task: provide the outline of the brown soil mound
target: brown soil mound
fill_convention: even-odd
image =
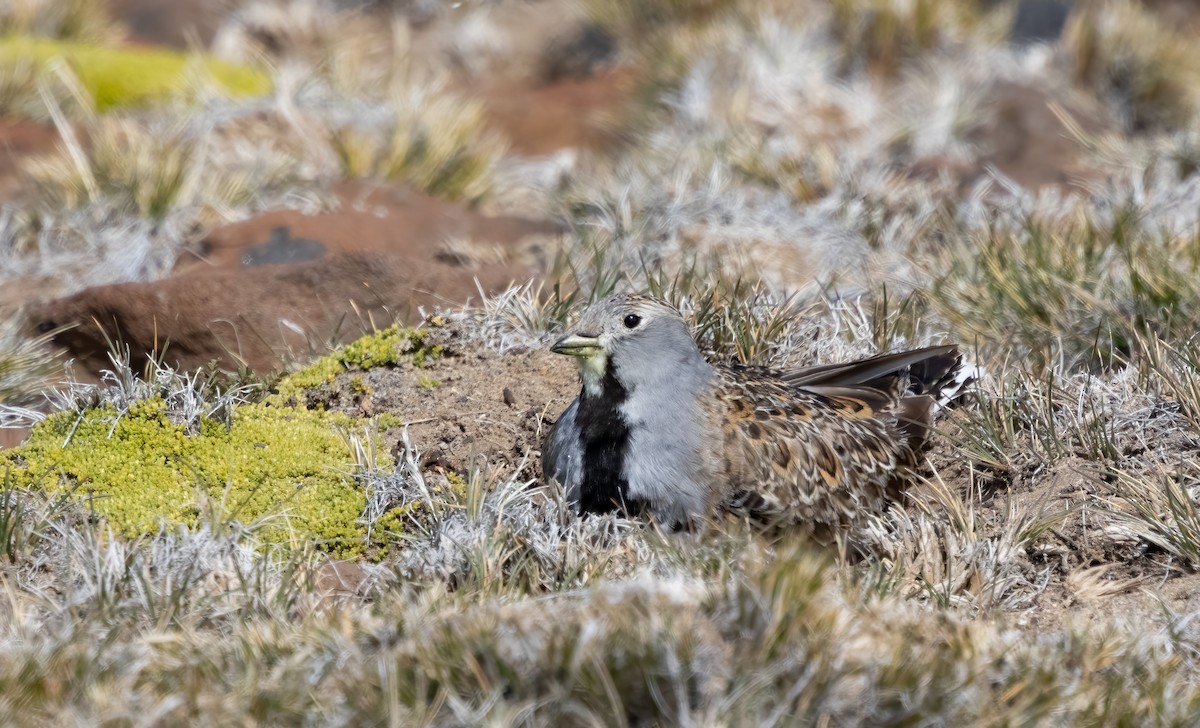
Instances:
[[[128,344],[135,368],[162,351],[169,363],[189,369],[215,360],[227,368],[248,367],[258,372],[276,369],[296,359],[324,353],[326,345],[349,340],[395,320],[418,321],[421,307],[456,306],[478,298],[480,289],[489,294],[538,276],[553,243],[546,234],[558,230],[554,224],[507,217],[487,217],[457,205],[394,187],[346,196],[342,210],[311,216],[292,211],[273,212],[213,232],[194,253],[183,256],[172,276],[161,281],[100,286],[32,308],[31,325],[41,331],[70,327],[54,339],[92,373],[108,366],[110,340]]]
[[[19,173],[21,160],[29,156],[45,153],[53,149],[59,140],[57,132],[51,125],[24,119],[0,118],[0,203],[18,198],[24,187]]]
[[[578,373],[572,361],[542,348],[510,350],[500,355],[467,338],[457,326],[431,329],[431,342],[442,345],[445,353],[422,369],[409,365],[350,373],[309,395],[309,403],[356,415],[390,413],[400,417],[408,426],[410,440],[424,463],[464,474],[473,465],[510,471],[526,463],[530,477],[540,473],[540,446],[548,428],[578,393]],[[404,428],[395,428],[386,433],[386,444],[396,450]]]
[[[1001,83],[991,90],[987,97],[988,119],[978,138],[991,153],[984,160],[1023,186],[1034,190],[1044,186],[1085,187],[1092,172],[1087,168],[1085,150],[1080,141],[1072,137],[1071,131],[1054,110],[1058,107],[1087,133],[1097,133],[1104,125],[1101,114],[1052,96],[1044,90],[1010,83]]]
[[[570,78],[532,87],[498,86],[481,91],[490,122],[507,136],[514,151],[529,155],[542,155],[566,148],[605,149],[618,141],[617,126],[621,115],[633,100],[634,80],[629,71],[614,71],[583,78]]]
[[[447,241],[467,241],[489,248],[488,262],[531,267],[540,251],[529,251],[529,245],[537,245],[539,236],[552,236],[562,229],[555,223],[508,216],[486,216],[463,204],[443,200],[400,186],[383,186],[361,181],[341,182],[336,191],[341,202],[339,210],[309,216],[292,210],[267,212],[249,220],[215,229],[201,242],[181,255],[174,270],[180,274],[208,267],[232,269],[301,262],[339,253],[374,252],[428,261],[458,257],[448,253]],[[459,300],[461,291],[446,295],[448,300]]]

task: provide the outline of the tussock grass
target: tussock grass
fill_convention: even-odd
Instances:
[[[999,22],[987,24],[985,5],[975,0],[956,2],[945,0],[915,0],[911,2],[892,0],[829,0],[830,30],[840,46],[842,66],[848,69],[859,67],[887,74],[895,73],[908,61],[951,43],[961,43],[968,39],[977,42],[998,42],[1002,26]]]
[[[786,538],[767,539],[736,521],[704,534],[665,534],[641,520],[575,517],[556,488],[539,486],[526,465],[509,472],[476,467],[461,475],[423,468],[419,442],[405,435],[394,469],[381,466],[374,438],[367,433],[346,436],[365,503],[360,521],[391,544],[382,564],[332,564],[304,541],[272,546],[265,525],[209,514],[191,528],[162,530],[134,542],[114,537],[78,499],[53,500],[9,481],[0,496],[0,571],[15,589],[0,623],[2,695],[52,717],[66,711],[100,720],[148,702],[167,720],[241,716],[322,715],[344,724],[398,715],[442,726],[496,719],[527,724],[605,722],[614,714],[629,722],[778,724],[794,718],[852,723],[899,720],[1111,722],[1177,714],[1197,704],[1186,626],[1170,615],[1133,630],[1114,624],[1053,630],[1034,640],[1005,626],[1006,615],[1028,611],[1062,573],[1044,554],[1056,531],[1074,522],[1079,503],[995,497],[983,483],[963,485],[936,472],[861,535],[862,561],[843,565]],[[1020,376],[983,408],[1013,421],[1009,452],[1044,451],[1046,459],[1078,458],[1089,426],[1071,406],[1090,391],[1118,449],[1132,444],[1146,419],[1113,408],[1154,394],[1132,369],[1123,380],[1079,378],[1056,382]],[[845,352],[870,350],[880,330],[922,330],[881,326],[864,308],[830,304],[803,317],[783,316],[793,304],[749,287],[707,301],[677,287],[672,294],[721,351],[737,356],[737,336],[717,337],[715,330],[759,332],[770,344],[845,358]],[[1173,554],[1179,565],[1193,564],[1187,486],[1159,492],[1153,479],[1121,475],[1096,496],[1109,521],[1090,538],[1137,539]],[[65,404],[130,407],[147,397],[165,399],[181,422],[256,398],[249,389],[160,370],[149,383],[118,364],[104,387]],[[511,292],[479,313],[478,326],[535,336],[560,307],[528,288]],[[66,676],[96,689],[46,691]],[[1036,480],[1041,462],[1009,466]],[[1164,412],[1160,426],[1179,427],[1180,412]],[[1072,582],[1082,594],[1100,594],[1079,577]],[[64,596],[48,601],[34,597],[52,588]],[[1059,445],[1030,445],[1053,435]]]
[[[646,40],[653,34],[662,32],[665,26],[674,31],[678,31],[679,26],[702,25],[723,19],[742,10],[744,4],[736,0],[666,0],[660,3],[649,0],[583,0],[584,11],[591,20],[619,37]]]
[[[408,183],[428,193],[445,198],[476,200],[489,192],[494,168],[506,145],[502,138],[485,127],[482,104],[453,96],[435,82],[408,86],[387,100],[374,117],[340,120],[330,124],[327,134],[344,177],[369,177]]]
[[[1043,367],[1059,356],[1068,370],[1080,365],[1107,366],[1130,354],[1139,333],[1149,331],[1168,337],[1194,328],[1200,297],[1194,283],[1198,249],[1192,233],[1156,230],[1141,219],[1142,212],[1131,205],[1119,207],[1106,216],[1070,212],[1066,218],[1042,219],[1036,215],[1021,216],[1012,227],[1003,223],[971,232],[960,244],[951,247],[946,272],[934,280],[931,291],[939,313],[953,323],[968,337],[987,347],[998,346]]]
[[[794,719],[851,723],[915,720],[1030,722],[1049,719],[1080,725],[1161,718],[1185,720],[1198,703],[1186,669],[1172,658],[1187,640],[1172,623],[1132,632],[1067,631],[1051,639],[1033,640],[995,625],[952,617],[933,620],[887,596],[864,604],[834,578],[826,563],[796,544],[781,544],[772,555],[727,543],[733,571],[723,587],[709,586],[708,555],[683,545],[668,546],[677,573],[551,593],[532,600],[492,600],[416,584],[380,568],[367,575],[364,597],[332,596],[314,586],[324,567],[308,558],[251,558],[252,534],[204,533],[165,533],[131,548],[115,541],[87,556],[71,541],[40,541],[34,558],[53,560],[57,568],[40,577],[44,584],[70,585],[71,612],[25,601],[6,623],[0,670],[4,699],[51,719],[67,712],[93,720],[116,719],[137,705],[166,721],[321,716],[338,725],[399,718],[435,725],[504,721],[521,724],[724,723],[781,724]],[[69,524],[70,513],[48,516],[49,529]],[[94,690],[67,690],[68,683],[94,686]],[[39,648],[25,639],[37,630]]]
[[[1200,511],[1197,506],[1197,493],[1200,489],[1196,462],[1188,460],[1178,464],[1173,470],[1164,468],[1156,472],[1136,473],[1118,470],[1105,504],[1119,525],[1127,529],[1131,535],[1169,555],[1177,568],[1195,571],[1200,565]]]
[[[911,506],[889,512],[890,524],[876,526],[884,554],[880,562],[889,589],[910,598],[921,598],[941,608],[953,607],[986,613],[992,610],[1017,610],[1037,599],[1051,579],[1049,568],[1032,563],[1030,548],[1067,517],[1069,511],[1059,504],[1041,503],[1034,506],[1017,506],[1010,498],[1001,529],[988,528],[978,510],[981,494],[969,489],[965,499],[955,488],[936,476],[914,492]]]
[[[108,199],[117,210],[160,221],[169,214],[185,194],[189,179],[199,167],[194,158],[196,151],[183,129],[150,130],[125,120],[95,119],[84,139],[68,138],[63,154],[30,161],[25,170],[46,206],[71,209]]]
[[[284,205],[318,210],[323,203],[313,184],[319,170],[302,154],[304,137],[286,134],[287,123],[258,103],[248,106],[213,98],[202,110],[191,106],[175,107],[164,113],[134,117],[87,114],[73,123],[60,105],[50,104],[61,141],[54,151],[21,159],[19,170],[26,185],[28,203],[20,209],[8,208],[0,218],[0,270],[9,275],[51,275],[66,267],[74,273],[65,288],[67,292],[90,285],[158,278],[170,271],[179,250],[196,233],[265,206]],[[82,96],[72,95],[69,102],[87,108]]]
[[[529,282],[491,297],[481,291],[479,309],[467,308],[459,316],[472,321],[466,328],[486,345],[501,352],[513,347],[531,347],[541,344],[548,333],[558,333],[566,323],[568,317],[580,298],[579,290],[564,291],[561,285],[545,286]]]
[[[265,57],[292,57],[319,56],[340,43],[350,45],[361,37],[355,38],[351,30],[363,31],[369,27],[366,23],[356,23],[360,14],[342,10],[337,3],[320,0],[252,0],[240,4],[225,16],[213,42],[214,47],[219,55],[245,62],[260,60]]]
[[[64,40],[103,43],[114,40],[119,34],[119,29],[115,26],[106,5],[85,0],[8,0],[0,9],[0,36],[30,36]]]
[[[288,158],[287,140],[273,148],[270,142],[256,149],[221,149],[222,138],[228,127],[203,120],[189,122],[175,116],[145,121],[94,115],[79,127],[79,132],[64,123],[59,128],[63,140],[58,152],[25,160],[24,170],[40,203],[50,210],[101,208],[121,216],[158,223],[185,216],[209,225],[230,215],[232,210],[245,208],[270,189],[295,184],[303,172],[297,160]]]
[[[1116,108],[1127,129],[1134,131],[1179,128],[1193,122],[1198,108],[1197,84],[1200,79],[1200,54],[1186,32],[1171,26],[1141,4],[1120,0],[1088,3],[1072,15],[1064,34],[1065,55],[1076,80],[1089,86]]]
[[[21,329],[21,321],[17,316],[0,323],[0,404],[10,407],[22,407],[41,401],[41,392],[54,386],[63,375],[61,356],[46,345],[54,333],[45,334],[32,338],[27,337]],[[0,412],[0,424],[4,423],[4,415]]]
[[[65,257],[90,261],[68,287],[159,277],[169,271],[179,249],[212,227],[270,207],[290,207],[313,211],[330,205],[329,185],[345,176],[370,176],[409,184],[450,197],[478,200],[487,193],[505,145],[484,128],[478,104],[451,94],[428,73],[413,73],[402,43],[377,54],[376,35],[354,35],[340,19],[330,27],[339,42],[300,58],[246,73],[268,85],[255,87],[255,94],[275,88],[274,96],[231,96],[200,57],[147,58],[157,66],[152,74],[123,69],[119,85],[155,80],[168,73],[173,79],[145,100],[154,108],[135,114],[125,112],[124,100],[112,106],[86,75],[117,67],[88,61],[86,73],[68,63],[44,63],[30,53],[11,54],[15,66],[0,70],[0,103],[39,118],[50,117],[63,138],[59,151],[22,162],[32,204],[1,219],[0,245],[5,273],[35,274],[57,270]],[[41,39],[15,38],[10,43],[42,43]],[[136,57],[139,50],[112,52]]]
[[[1147,385],[1169,398],[1181,411],[1193,431],[1200,432],[1200,351],[1194,338],[1190,337],[1174,345],[1154,336],[1139,339],[1139,351],[1142,355],[1137,361],[1137,369],[1140,377],[1145,379]]]

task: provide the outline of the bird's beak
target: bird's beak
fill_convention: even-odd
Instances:
[[[589,357],[601,348],[600,343],[597,337],[574,334],[567,334],[554,343],[551,347],[552,352],[565,355],[580,357]]]

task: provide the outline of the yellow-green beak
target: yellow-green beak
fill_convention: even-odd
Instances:
[[[569,334],[562,337],[551,346],[551,351],[560,354],[579,357],[591,356],[601,348],[598,338],[573,334]]]

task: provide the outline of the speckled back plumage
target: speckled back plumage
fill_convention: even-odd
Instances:
[[[937,347],[919,351],[880,356],[852,364],[783,373],[762,369],[717,367],[721,375],[716,395],[724,407],[724,510],[772,523],[805,525],[823,542],[859,521],[865,514],[882,512],[887,502],[896,499],[913,476],[937,400],[934,395],[956,380],[951,375],[962,361],[955,347]]]

